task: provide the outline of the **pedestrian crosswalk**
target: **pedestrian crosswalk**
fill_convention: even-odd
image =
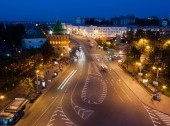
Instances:
[[[58,108],[55,110],[48,123],[47,126],[57,126],[58,124],[58,119],[62,120],[65,124],[67,126],[75,126],[77,125],[73,123],[65,114],[62,108],[63,107],[58,106],[60,107],[56,107]]]
[[[143,104],[144,107],[147,111],[154,125],[155,126],[170,126],[170,115],[168,115],[164,113],[158,111],[148,106]]]
[[[77,105],[72,101],[72,103],[71,103],[73,108],[74,108],[75,111],[81,118],[85,120],[89,118],[94,112],[93,110],[87,109],[80,107]]]
[[[156,110],[153,110],[156,115],[161,119],[166,126],[170,126],[170,115],[165,114],[160,112]]]

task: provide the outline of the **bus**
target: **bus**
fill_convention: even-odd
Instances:
[[[1,111],[0,112],[0,125],[12,125],[16,123],[24,114],[24,112],[25,106],[28,101],[27,99],[23,98],[15,98],[14,100]]]

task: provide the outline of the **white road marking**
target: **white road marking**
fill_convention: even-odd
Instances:
[[[76,70],[73,70],[65,79],[60,85],[58,88],[59,90],[61,87],[67,80],[74,72]]]
[[[131,102],[133,101],[129,96],[124,90],[122,87],[120,87],[123,92]]]
[[[56,115],[57,117],[57,115],[61,117],[62,120],[64,120],[64,123],[67,124],[69,123],[70,124],[74,126],[77,126],[65,115],[63,110],[62,107],[57,107],[52,116],[51,117],[51,118],[48,123],[47,126],[49,126],[53,125],[53,121],[56,119],[54,119]],[[58,111],[58,115],[57,113]]]
[[[58,96],[52,101],[54,102],[51,102],[44,112],[40,115],[38,119],[34,122],[33,126],[35,126],[35,125],[40,119],[47,111],[56,100],[58,97]]]
[[[62,86],[61,89],[62,90],[70,79],[72,78],[77,71],[76,69],[73,73]]]
[[[123,100],[119,94],[118,93],[116,89],[115,90],[115,86],[114,89],[116,93],[123,103]]]

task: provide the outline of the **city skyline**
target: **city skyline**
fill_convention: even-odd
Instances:
[[[155,0],[145,1],[147,0],[140,1],[128,0],[130,1],[124,0],[114,1],[108,0],[107,2],[105,1],[99,1],[95,0],[91,1],[89,0],[77,1],[79,0],[69,1],[64,0],[62,1],[48,0],[39,1],[41,0],[33,1],[34,0],[24,1],[19,0],[11,1],[7,1],[3,0],[2,2],[1,0],[1,5],[0,12],[2,12],[0,16],[0,21],[53,21],[57,19],[59,19],[63,21],[72,21],[74,17],[80,16],[83,17],[94,17],[109,18],[117,16],[132,15],[143,18],[150,16],[157,16],[160,18],[168,17],[170,13],[170,8],[169,10],[168,6],[170,3],[170,1],[165,0],[161,0],[153,1]]]

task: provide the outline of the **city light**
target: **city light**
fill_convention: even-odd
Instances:
[[[140,76],[144,75],[141,73],[142,69],[142,63],[138,62],[136,62],[136,65],[139,66],[139,70],[140,70],[138,74]]]
[[[163,69],[159,67],[158,68],[154,66],[153,65],[152,69],[157,71],[156,78],[156,82],[158,83],[159,71],[161,71]]]
[[[53,33],[52,29],[51,31],[50,29],[49,34],[52,35]]]
[[[167,87],[166,85],[163,85],[162,88],[163,89],[165,90]]]
[[[2,95],[1,94],[0,99],[4,99],[5,97],[6,96]]]

